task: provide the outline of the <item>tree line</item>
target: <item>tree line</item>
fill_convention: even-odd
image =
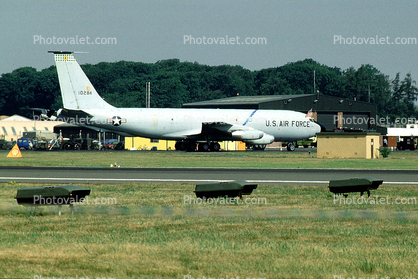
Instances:
[[[363,65],[357,69],[351,67],[345,70],[335,67],[329,67],[310,59],[289,63],[279,67],[251,71],[240,66],[232,66],[228,65],[214,66],[203,65],[196,62],[180,62],[177,58],[150,63],[120,61],[112,63],[102,62],[95,65],[87,64],[81,66],[100,95],[108,102],[117,107],[145,107],[145,83],[151,81],[151,107],[162,108],[177,108],[186,103],[237,96],[274,95],[288,95],[317,93],[375,103],[378,115],[392,119],[399,117],[418,118],[418,111],[413,102],[417,100],[418,90],[415,80],[408,73],[403,79],[398,72],[393,80],[371,65]],[[30,67],[23,67],[2,75],[0,79],[0,115],[18,114],[28,117],[32,117],[32,111],[28,108],[45,108],[60,109],[62,105],[57,73],[55,65],[40,71]]]

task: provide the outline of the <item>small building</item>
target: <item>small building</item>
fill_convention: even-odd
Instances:
[[[125,137],[125,149],[132,150],[175,150],[175,141],[163,140],[153,139],[138,137]]]
[[[378,133],[354,132],[323,132],[317,134],[317,158],[358,158],[375,159],[380,157],[379,149],[381,145],[380,141],[381,135]]]
[[[411,149],[404,146],[406,145],[410,145],[415,147],[414,149],[416,149],[416,142],[418,141],[418,123],[414,123],[416,124],[408,124],[404,127],[388,127],[387,130],[387,135],[382,137],[386,140],[387,144],[387,148],[388,147],[392,149]],[[409,144],[408,140],[412,140],[415,142],[410,143]]]
[[[398,137],[405,136],[409,136],[418,137],[418,124],[407,124],[405,128],[395,128],[393,127],[387,128],[387,136],[394,136]]]
[[[125,137],[125,149],[132,150],[176,150],[175,145],[176,141],[170,140],[161,140],[153,139],[138,137]],[[220,142],[221,150],[228,151],[245,150],[246,146],[244,142],[240,141],[224,141]]]

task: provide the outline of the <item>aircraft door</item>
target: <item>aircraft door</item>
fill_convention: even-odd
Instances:
[[[239,124],[239,118],[236,114],[234,117],[234,124]]]

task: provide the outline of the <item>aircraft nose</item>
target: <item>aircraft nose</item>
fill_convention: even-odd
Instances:
[[[325,132],[326,131],[326,127],[322,124],[318,122],[315,121],[314,123],[316,124],[315,127],[315,132],[317,133],[321,132]]]

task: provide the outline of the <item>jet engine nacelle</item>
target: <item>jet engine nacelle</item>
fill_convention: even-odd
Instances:
[[[240,131],[235,131],[231,133],[231,135],[234,139],[239,140],[255,140],[260,139],[262,138],[264,134],[262,131],[254,130],[249,130],[245,131],[239,130]]]
[[[257,144],[268,144],[273,143],[275,139],[274,136],[267,134],[263,133],[263,136],[261,138],[253,140],[245,140],[246,143]]]

